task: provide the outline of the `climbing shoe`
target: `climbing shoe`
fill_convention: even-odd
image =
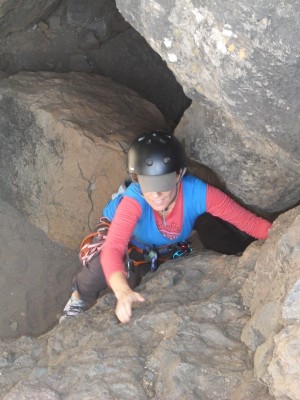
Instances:
[[[67,303],[63,311],[63,313],[59,320],[59,324],[60,323],[67,318],[74,317],[75,317],[84,312],[84,308],[85,304],[81,299],[77,299],[73,294]]]

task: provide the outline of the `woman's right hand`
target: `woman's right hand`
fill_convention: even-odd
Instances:
[[[115,272],[111,277],[109,283],[117,299],[117,303],[115,312],[117,317],[121,323],[125,323],[129,321],[132,315],[132,304],[135,302],[142,302],[146,300],[138,293],[134,291],[129,287],[125,274],[121,272]]]
[[[117,303],[115,312],[117,317],[120,321],[122,323],[128,323],[132,315],[132,304],[135,302],[143,302],[145,299],[138,293],[132,290],[128,287],[129,288],[125,290],[118,293],[115,293],[117,298]]]

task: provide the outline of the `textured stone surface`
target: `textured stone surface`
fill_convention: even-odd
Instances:
[[[101,394],[101,399],[110,400],[118,398],[127,399],[186,399],[263,400],[276,399],[299,400],[299,302],[299,226],[299,207],[279,216],[274,224],[269,239],[252,243],[241,256],[226,256],[203,250],[197,250],[186,257],[166,263],[154,274],[150,272],[138,289],[147,301],[135,305],[131,322],[125,325],[119,324],[114,314],[115,299],[111,292],[102,297],[94,307],[76,319],[65,321],[46,334],[35,339],[23,337],[15,341],[0,342],[0,397],[6,400],[38,398],[37,387],[48,399],[95,399]]]
[[[44,232],[30,224],[17,210],[7,203],[0,200],[0,219],[1,223],[0,236],[0,252],[1,256],[0,265],[0,302],[1,306],[0,321],[0,338],[15,338],[21,335],[40,335],[54,326],[57,322],[57,311],[63,307],[70,285],[70,278],[79,267],[78,253],[50,241]],[[0,366],[4,360],[0,351]]]
[[[297,400],[300,394],[299,381],[299,353],[298,349],[300,338],[299,333],[300,313],[300,284],[300,206],[282,215],[276,220],[273,226],[270,237],[264,244],[259,257],[242,290],[244,302],[250,309],[251,317],[244,327],[241,338],[255,352],[254,365],[256,375],[271,387],[271,392],[279,399],[284,398]]]
[[[1,111],[0,122],[0,174],[1,196],[28,216],[29,221],[46,232],[48,237],[77,250],[83,237],[94,225],[103,207],[126,175],[124,151],[134,136],[145,130],[166,126],[164,118],[155,106],[142,98],[134,92],[104,77],[79,73],[60,74],[50,73],[20,73],[0,81],[0,107]]]
[[[299,378],[300,374],[300,324],[299,323],[287,327],[274,337],[275,349],[270,363],[268,367],[268,371],[271,377],[271,381],[272,393],[279,399],[283,397],[294,400],[299,399],[300,393],[300,382]]]
[[[243,263],[236,257],[219,255],[203,251],[177,261],[168,263],[146,278],[139,289],[146,299],[144,304],[134,306],[134,316],[130,324],[122,325],[117,322],[113,309],[115,301],[111,293],[103,296],[93,308],[76,319],[65,321],[43,336],[36,339],[21,338],[15,342],[0,343],[1,355],[0,395],[4,400],[37,398],[37,387],[50,399],[91,399],[100,398],[104,400],[123,399],[167,399],[246,400],[272,400],[265,387],[255,381],[252,371],[252,358],[247,348],[239,339],[242,327],[247,317],[247,309],[242,305],[239,289],[253,263],[247,260]]]
[[[246,132],[244,128],[238,127],[236,123],[230,122],[224,114],[221,108],[216,108],[213,104],[209,104],[204,101],[200,103],[194,101],[190,108],[186,111],[176,130],[176,134],[186,146],[187,152],[191,158],[200,161],[213,169],[224,183],[228,191],[253,209],[259,212],[265,211],[272,212],[279,211],[299,202],[300,160],[298,153],[293,156],[274,142],[254,132]]]
[[[146,99],[154,103],[164,114],[169,119],[177,122],[190,103],[190,99],[185,96],[181,87],[161,57],[149,46],[145,39],[136,32],[124,19],[117,9],[114,0],[60,0],[58,6],[48,15],[43,15],[42,1],[35,2],[35,13],[37,17],[28,28],[24,29],[24,21],[30,18],[30,11],[24,19],[24,8],[31,7],[31,0],[27,0],[25,6],[19,0],[18,7],[14,11],[14,19],[9,18],[12,14],[2,8],[3,16],[1,21],[9,21],[11,34],[5,37],[0,27],[0,70],[13,74],[22,70],[63,72],[76,71],[96,73],[110,77],[116,81],[134,90]],[[10,0],[11,8],[17,2]]]
[[[182,88],[176,80],[173,74],[166,64],[161,58],[148,44],[140,34],[131,28],[102,45],[98,52],[94,54],[95,61],[99,69],[104,75],[109,76],[116,81],[122,83],[138,92],[142,96],[155,104],[162,112],[166,117],[177,123],[178,123],[184,111],[190,104],[191,100],[184,95]]]
[[[96,306],[76,320],[66,322],[37,339],[25,337],[0,342],[0,397],[4,399],[117,399],[209,399],[238,400],[299,399],[299,320],[300,310],[299,207],[279,217],[266,243],[255,242],[238,258],[202,252],[166,265],[144,282],[140,288],[147,301],[135,307],[133,322],[124,326],[117,323],[113,310],[115,300],[111,293],[101,299]],[[284,0],[256,2],[182,0],[174,1],[125,0],[117,4],[122,13],[166,62],[193,102],[175,133],[184,141],[191,156],[216,171],[222,185],[253,208],[269,211],[284,210],[299,201],[299,3]],[[78,248],[78,242],[98,214],[98,209],[119,183],[124,166],[124,153],[130,136],[143,128],[163,123],[161,114],[137,95],[103,78],[81,74],[19,74],[8,79],[1,72],[0,175],[1,194],[52,237]],[[62,1],[59,8],[50,15],[50,8],[55,2],[17,2],[12,0],[1,2],[1,35],[20,30],[21,34],[10,34],[0,43],[1,63],[4,70],[42,66],[46,69],[72,68],[77,70],[92,71],[101,64],[111,48],[119,49],[131,39],[127,23],[108,12],[103,21],[80,1]],[[74,253],[65,253],[20,216],[9,204],[1,212],[1,234],[4,249],[1,253],[1,317],[6,330],[18,335],[19,329],[43,320],[48,305],[40,291],[46,285],[44,294],[52,306],[50,314],[68,291]],[[87,1],[85,5],[100,7],[111,2]],[[109,37],[111,41],[98,51],[98,44]],[[58,284],[62,273],[68,275],[62,286]],[[66,60],[58,60],[67,48]],[[68,33],[70,40],[58,40]],[[118,26],[107,26],[118,19]],[[38,292],[31,284],[40,286]]]
[[[47,17],[52,10],[56,7],[60,0],[28,0],[24,2],[20,0],[2,0],[0,6],[0,35],[5,36],[13,32],[20,31],[27,27],[31,24],[35,24],[39,19]]]
[[[117,0],[117,6],[127,21],[144,36],[153,49],[165,60],[186,93],[193,101],[193,108],[187,112],[175,133],[186,142],[188,150],[194,159],[212,168],[226,184],[229,190],[247,204],[272,212],[286,209],[300,201],[300,141],[299,126],[300,95],[299,42],[300,26],[298,22],[299,3],[282,0],[276,2],[270,1],[249,2],[245,1],[215,1],[185,0],[171,1]]]

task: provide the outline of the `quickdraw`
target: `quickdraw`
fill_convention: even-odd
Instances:
[[[157,249],[156,248],[152,248],[149,253],[147,257],[150,260],[151,264],[151,270],[152,272],[156,271],[159,265],[159,253]]]

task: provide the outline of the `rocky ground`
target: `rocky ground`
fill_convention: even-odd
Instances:
[[[3,400],[24,399],[86,399],[160,399],[251,400],[286,399],[297,400],[299,392],[299,353],[297,349],[299,325],[299,207],[277,218],[268,241],[256,241],[249,246],[242,256],[221,255],[205,249],[196,250],[188,256],[165,264],[154,274],[148,275],[138,289],[146,299],[145,303],[135,306],[132,321],[125,325],[119,324],[114,314],[115,297],[110,293],[102,297],[92,309],[77,318],[63,322],[47,333],[36,338],[24,336],[16,340],[5,340],[1,342],[1,355],[0,396]],[[289,274],[282,275],[282,268]]]
[[[145,304],[135,307],[133,320],[128,325],[120,325],[114,315],[115,298],[110,293],[100,299],[97,305],[83,315],[73,320],[63,322],[45,335],[38,338],[21,337],[17,342],[1,342],[1,395],[3,400],[24,399],[99,399],[103,400],[124,399],[224,399],[264,400],[271,399],[265,386],[254,381],[253,373],[253,356],[240,339],[242,329],[248,316],[248,311],[243,305],[239,291],[249,271],[253,266],[251,262],[241,267],[238,257],[218,255],[203,251],[189,256],[177,262],[166,263],[156,275],[150,275],[138,289],[146,299]]]

